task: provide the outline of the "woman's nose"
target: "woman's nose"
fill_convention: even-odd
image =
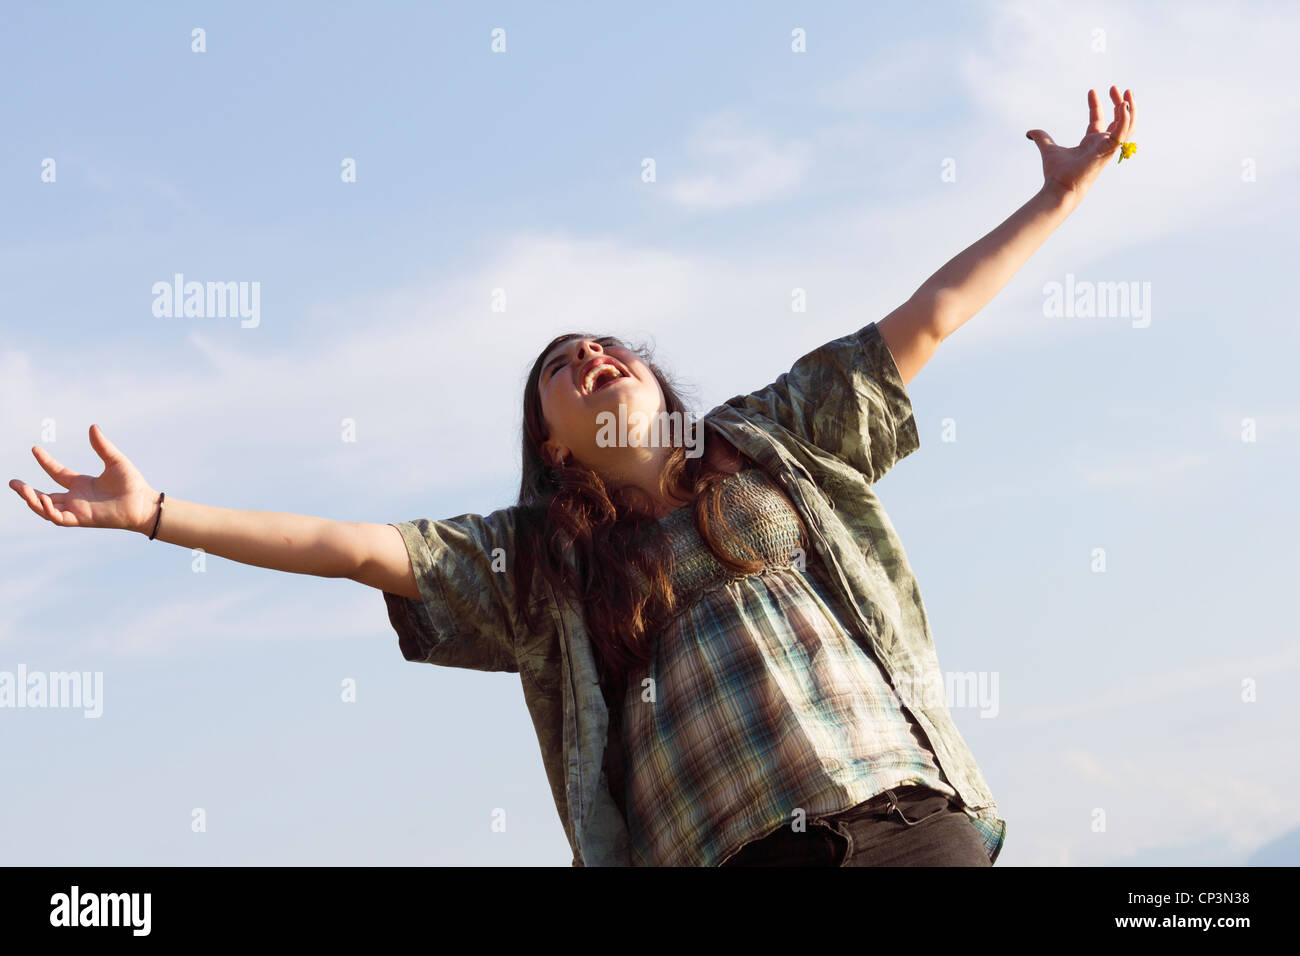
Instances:
[[[599,343],[592,340],[580,344],[578,352],[579,359],[582,359],[590,355],[600,354],[603,350]]]

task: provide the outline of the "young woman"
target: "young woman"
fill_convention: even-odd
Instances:
[[[1099,173],[1135,129],[1135,101],[1111,87],[1115,119],[1104,129],[1097,94],[1089,90],[1090,124],[1079,146],[1061,148],[1039,129],[1026,134],[1040,147],[1045,181],[1038,193],[997,228],[948,263],[889,316],[806,354],[773,383],[726,402],[695,423],[669,379],[647,354],[608,336],[570,333],[552,340],[534,362],[525,389],[520,501],[490,514],[382,525],[216,508],[159,495],[95,425],[89,439],[106,466],[99,477],[76,474],[34,447],[38,463],[67,492],[41,493],[15,478],[10,485],[37,514],[60,526],[118,528],[257,566],[357,581],[381,590],[403,654],[411,661],[519,673],[575,865],[992,865],[1007,831],[976,762],[951,720],[926,615],[906,554],[871,486],[920,443],[906,387],[944,339],[985,305],[1080,201]]]

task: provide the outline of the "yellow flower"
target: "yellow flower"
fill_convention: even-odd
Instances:
[[[1129,158],[1134,154],[1137,148],[1137,144],[1134,142],[1129,142],[1127,143],[1121,143],[1121,153],[1118,162],[1122,162],[1124,159]]]

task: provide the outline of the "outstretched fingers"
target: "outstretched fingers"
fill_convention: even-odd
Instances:
[[[1102,125],[1102,116],[1099,99],[1095,90],[1091,88],[1088,93],[1088,100],[1090,115],[1087,133],[1103,133],[1105,130]]]
[[[1127,104],[1116,86],[1112,85],[1110,89],[1110,96],[1114,106],[1114,119],[1112,125],[1114,136],[1122,142],[1125,138],[1128,122]]]
[[[57,525],[65,527],[74,527],[78,526],[78,521],[75,515],[69,511],[63,510],[58,506],[67,502],[61,500],[57,505],[48,494],[45,498],[48,503],[48,509],[52,515],[51,520]],[[56,495],[56,497],[63,499],[63,495]]]
[[[1046,131],[1039,129],[1034,129],[1026,132],[1026,136],[1034,142],[1042,147],[1054,146],[1057,145],[1051,137]]]
[[[106,465],[112,465],[122,458],[122,454],[106,437],[97,424],[90,427],[90,440],[94,449]]]
[[[38,492],[25,483],[18,482],[18,487],[14,488],[14,482],[11,481],[10,485],[28,505],[31,510],[39,516],[56,524],[64,523],[59,519],[63,513],[56,508],[51,498],[48,494]]]
[[[62,512],[57,509],[54,504],[50,495],[45,493],[39,493],[39,498],[41,502],[44,516],[48,518],[51,522],[57,525],[62,524]]]
[[[38,462],[48,475],[65,488],[70,488],[72,480],[78,477],[77,473],[64,466],[55,459],[45,450],[39,446],[33,446],[32,451]]]

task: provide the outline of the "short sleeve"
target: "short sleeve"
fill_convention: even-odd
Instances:
[[[788,371],[760,390],[731,399],[726,404],[759,413],[808,442],[832,454],[864,474],[872,484],[880,479],[899,461],[919,448],[919,437],[910,400],[892,354],[874,322],[860,330],[830,342],[799,358]]]
[[[484,515],[468,514],[442,520],[423,519],[394,523],[405,541],[421,596],[421,601],[384,591],[390,622],[398,634],[401,653],[409,661],[480,670],[518,672],[516,648],[517,624],[514,579],[510,565],[515,556],[515,507]]]

